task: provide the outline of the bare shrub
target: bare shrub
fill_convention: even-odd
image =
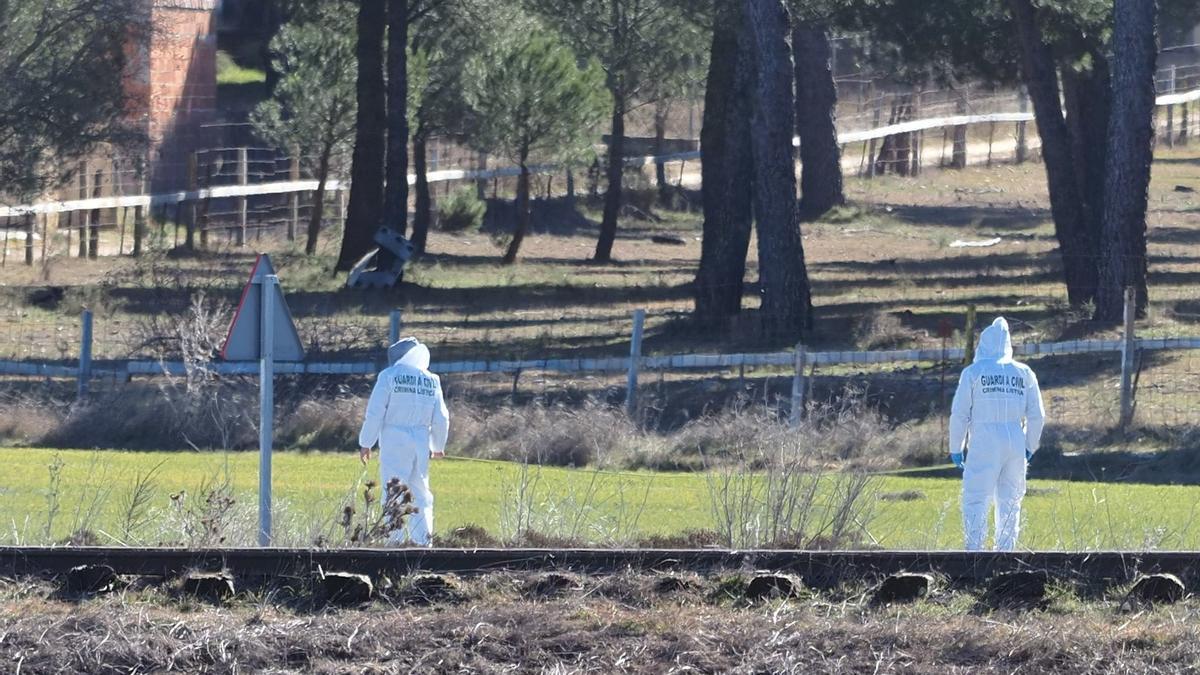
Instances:
[[[899,318],[893,314],[885,312],[874,312],[863,317],[857,321],[853,331],[855,345],[862,350],[895,349],[905,348],[913,343],[914,337],[913,331],[904,327]]]
[[[542,465],[583,467],[594,463],[607,464],[619,463],[636,451],[645,436],[623,412],[590,399],[578,408],[536,404],[524,407],[503,407],[493,410],[484,410],[468,406],[456,406],[451,426],[451,448],[454,453],[472,457],[533,463]]]
[[[651,447],[631,461],[634,467],[667,470],[701,470],[706,467],[751,462],[750,469],[765,468],[753,462],[765,461],[766,455],[757,450],[788,445],[803,448],[809,457],[829,468],[860,469],[880,469],[932,462],[941,455],[940,432],[930,424],[895,424],[870,403],[862,390],[848,388],[836,399],[810,406],[798,426],[792,427],[779,414],[763,408],[735,407],[696,419],[665,439],[660,447]]]
[[[627,545],[635,542],[652,484],[648,479],[640,486],[632,477],[592,470],[587,481],[563,481],[544,475],[542,467],[521,462],[514,475],[506,481],[500,509],[500,526],[503,540],[517,546],[577,546],[587,544],[612,545]]]
[[[367,402],[363,398],[340,395],[327,400],[308,398],[302,400],[281,416],[276,437],[282,444],[300,449],[311,450],[324,450],[353,448],[357,446],[357,436]]]
[[[799,443],[793,442],[763,447],[741,446],[736,449],[741,461],[719,467],[706,474],[711,509],[717,533],[724,545],[733,548],[781,547],[806,549],[857,547],[867,533],[877,480],[863,472],[826,473],[822,469],[820,460]],[[743,466],[757,466],[762,470],[746,471]]]
[[[245,443],[253,437],[255,418],[248,414],[257,398],[254,385],[243,378],[218,376],[212,365],[226,334],[230,312],[227,303],[209,301],[203,293],[193,295],[189,311],[175,328],[184,368],[183,376],[169,375],[163,378],[159,390],[169,413],[164,421],[170,430],[181,437],[192,447],[229,449]]]
[[[36,398],[30,395],[8,395],[0,394],[0,443],[8,445],[26,445],[37,444],[46,434],[48,430],[56,428],[62,421],[67,409],[65,405],[49,397]]]

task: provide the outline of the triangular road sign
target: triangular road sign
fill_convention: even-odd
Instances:
[[[249,280],[243,289],[238,307],[235,313],[221,353],[222,358],[228,361],[250,361],[260,359],[261,306],[262,302],[260,286],[267,276],[276,274],[267,254],[260,254],[257,258]],[[273,308],[273,353],[275,361],[301,361],[304,357],[303,347],[280,286],[275,283],[274,288],[275,297],[271,304]]]

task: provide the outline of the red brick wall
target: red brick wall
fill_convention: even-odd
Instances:
[[[202,127],[216,119],[216,65],[215,0],[153,0],[151,5],[153,33],[148,50],[144,49],[139,58],[140,66],[128,77],[129,87],[145,116],[150,144],[151,179],[156,189],[181,187],[186,178],[187,157],[194,150],[206,145],[209,132]]]

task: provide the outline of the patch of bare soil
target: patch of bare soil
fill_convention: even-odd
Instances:
[[[1047,673],[1174,672],[1192,667],[1200,658],[1194,603],[1130,615],[1118,613],[1114,602],[1061,600],[1042,611],[981,611],[963,593],[946,593],[914,606],[870,608],[864,594],[839,597],[803,594],[800,599],[748,602],[736,594],[737,580],[639,576],[576,579],[555,594],[530,593],[537,578],[494,575],[462,582],[460,592],[443,601],[409,602],[400,584],[371,603],[355,607],[328,608],[303,606],[273,592],[218,607],[158,591],[142,590],[89,600],[56,597],[47,586],[27,585],[0,590],[0,663],[6,672],[39,673],[78,672],[305,672],[328,673],[436,672],[735,672],[739,673],[898,672],[912,673],[1015,672]]]

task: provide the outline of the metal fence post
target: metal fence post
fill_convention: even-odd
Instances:
[[[1132,287],[1126,289],[1124,303],[1121,373],[1120,414],[1119,426],[1123,432],[1132,421],[1134,410],[1133,376],[1136,351],[1135,318],[1136,314],[1136,291]]]
[[[794,361],[795,370],[793,378],[791,405],[789,420],[790,426],[794,428],[799,425],[803,417],[806,396],[807,382],[804,372],[807,365],[807,352],[803,343],[798,343],[795,348]]]
[[[260,356],[260,457],[259,506],[259,546],[270,546],[272,539],[272,451],[273,429],[273,386],[274,366],[273,362],[274,296],[278,280],[277,275],[263,275],[259,289],[261,293]]]
[[[627,382],[626,409],[629,415],[633,415],[636,410],[636,398],[638,378],[638,371],[640,363],[645,313],[645,309],[636,309],[633,315],[633,327],[630,351],[630,361]]]
[[[81,336],[78,377],[77,399],[81,400],[87,395],[91,371],[93,332],[93,315],[91,310],[85,308],[81,315]]]
[[[389,339],[388,346],[394,344],[399,341],[402,328],[402,314],[400,309],[392,309],[389,315]]]

